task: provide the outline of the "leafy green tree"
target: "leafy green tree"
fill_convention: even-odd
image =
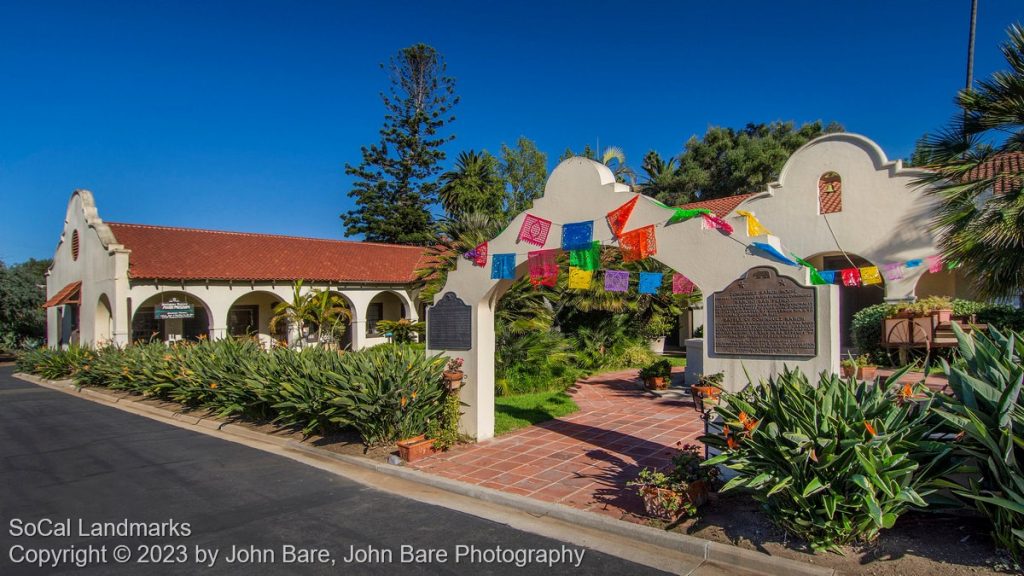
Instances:
[[[987,80],[979,81],[977,87],[960,91],[955,100],[964,112],[956,114],[948,126],[937,134],[928,136],[922,148],[932,174],[920,181],[931,185],[930,192],[938,199],[939,205],[934,223],[945,259],[959,263],[965,276],[971,279],[980,296],[985,298],[1016,297],[1024,294],[1024,172],[1021,167],[1024,163],[1024,27],[1015,23],[1008,31],[1009,39],[1000,46],[1010,69],[996,72]]]
[[[539,150],[534,142],[522,136],[517,140],[515,148],[502,144],[500,171],[507,187],[507,196],[506,216],[512,217],[532,206],[532,202],[543,195],[547,174],[547,155]]]
[[[0,260],[0,340],[6,342],[5,346],[13,346],[23,343],[28,339],[41,340],[46,337],[46,317],[42,306],[46,299],[45,285],[46,281],[45,274],[52,262],[50,259],[43,260],[30,259],[22,263],[8,267]]]
[[[446,213],[451,217],[472,212],[479,212],[492,216],[496,216],[505,214],[506,194],[505,187],[499,172],[498,160],[486,151],[478,153],[473,150],[459,152],[455,167],[441,175],[440,180],[441,184],[439,196]]]
[[[420,43],[400,50],[387,66],[391,82],[389,93],[381,95],[386,111],[380,143],[361,148],[362,160],[357,167],[346,163],[345,173],[356,178],[348,197],[354,198],[357,207],[342,216],[347,235],[362,234],[366,240],[392,243],[427,244],[434,239],[434,223],[429,209],[436,199],[438,185],[435,178],[441,170],[440,164],[446,157],[442,147],[455,136],[442,134],[443,129],[456,118],[450,112],[460,99],[455,95],[455,80],[447,75],[443,57],[432,47]]]
[[[782,166],[792,153],[812,139],[825,134],[843,131],[843,126],[833,122],[826,126],[819,121],[804,124],[797,129],[792,122],[776,122],[765,124],[749,124],[741,130],[716,126],[709,128],[701,139],[694,136],[689,139],[679,160],[683,183],[676,194],[698,200],[715,198],[760,191],[768,184],[778,179]],[[667,202],[671,198],[659,199]]]

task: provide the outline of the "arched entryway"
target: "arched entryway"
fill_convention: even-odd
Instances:
[[[371,338],[383,338],[385,335],[378,325],[381,320],[395,321],[407,318],[409,313],[405,300],[393,291],[382,291],[372,298],[367,307],[366,314],[366,337]]]
[[[845,355],[853,351],[854,344],[851,332],[854,314],[870,306],[883,303],[886,297],[885,280],[883,276],[881,283],[877,284],[853,286],[841,286],[839,290],[839,331],[841,351]],[[819,270],[840,270],[876,266],[876,264],[856,254],[837,252],[830,252],[814,255],[805,259]],[[841,279],[837,279],[837,283],[841,283]]]
[[[96,347],[101,347],[111,343],[113,334],[113,318],[112,309],[109,299],[106,294],[101,294],[98,300],[96,307],[94,321],[94,337],[93,342]]]
[[[210,308],[203,300],[193,294],[181,291],[165,291],[150,297],[136,307],[132,315],[132,342],[189,340],[193,341],[210,337],[211,323]]]
[[[274,330],[270,326],[274,313],[274,308],[283,301],[278,295],[267,291],[254,291],[243,295],[236,299],[229,308],[225,326],[228,335],[234,337],[250,337],[258,339],[264,346],[281,345],[289,345],[289,327],[286,321],[275,323]]]

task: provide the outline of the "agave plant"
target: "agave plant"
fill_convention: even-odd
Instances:
[[[973,461],[976,468],[965,482],[947,484],[956,494],[970,502],[992,520],[995,541],[1010,551],[1017,561],[1024,561],[1024,475],[1021,470],[1024,459],[1024,409],[1021,392],[1024,381],[1024,338],[1018,333],[1010,332],[1006,335],[991,327],[988,335],[980,334],[968,336],[954,323],[961,361],[951,367],[944,359],[942,365],[958,401],[945,402],[934,411],[962,432],[964,438],[958,445],[959,451]]]
[[[724,420],[722,433],[705,436],[701,440],[723,452],[705,462],[706,466],[724,464],[739,474],[723,486],[723,491],[740,487],[750,488],[774,523],[807,541],[815,550],[834,549],[858,540],[873,541],[882,529],[891,528],[901,514],[910,508],[923,508],[943,476],[955,468],[951,447],[932,438],[942,425],[928,413],[935,398],[921,386],[898,385],[903,369],[881,384],[859,383],[823,373],[814,387],[799,370],[786,370],[779,376],[735,394],[723,392],[717,410]]]

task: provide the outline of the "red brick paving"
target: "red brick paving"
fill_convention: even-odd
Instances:
[[[946,376],[941,374],[937,375],[932,375],[925,377],[922,372],[907,372],[904,376],[900,378],[900,383],[918,383],[923,380],[926,386],[933,391],[951,393],[951,391],[948,387],[948,380]],[[877,376],[882,380],[884,380],[896,372],[896,369],[882,368],[877,369]]]
[[[642,514],[642,503],[634,491],[624,485],[644,467],[660,468],[668,465],[676,442],[693,443],[704,431],[704,424],[689,398],[661,398],[641,390],[635,369],[599,375],[580,381],[569,391],[580,408],[579,412],[472,445],[459,447],[412,464],[414,468],[460,481],[621,518]]]

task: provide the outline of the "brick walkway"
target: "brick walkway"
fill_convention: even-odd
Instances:
[[[643,391],[637,382],[635,369],[599,375],[580,381],[570,392],[581,409],[577,413],[522,429],[491,440],[463,447],[416,462],[411,466],[448,478],[618,517],[642,513],[642,503],[633,490],[624,485],[644,467],[656,468],[668,465],[676,442],[691,443],[704,432],[703,423],[689,398],[659,397]],[[681,372],[676,372],[673,380],[681,379]]]
[[[948,380],[945,375],[931,375],[925,378],[923,372],[907,372],[900,380],[901,383],[918,383],[923,380],[927,387],[936,392],[943,392],[951,394],[952,392],[948,387]],[[884,380],[896,372],[896,369],[884,368],[879,368],[876,373],[880,380]]]

